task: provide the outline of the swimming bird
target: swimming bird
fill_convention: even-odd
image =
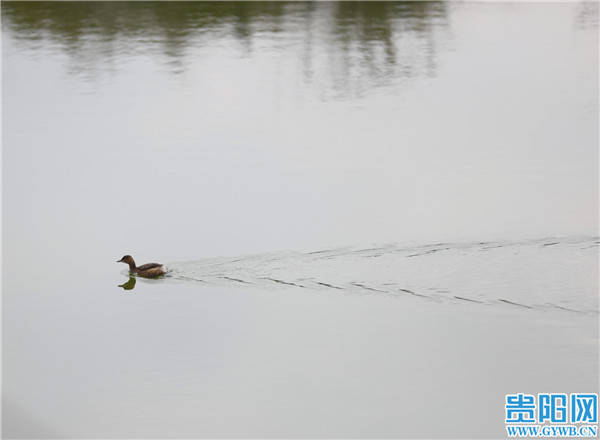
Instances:
[[[142,277],[151,278],[155,278],[162,275],[166,274],[167,271],[163,265],[159,263],[150,263],[146,264],[136,267],[133,257],[129,255],[126,255],[116,262],[121,262],[125,263],[129,265],[129,270],[131,274],[135,274]]]

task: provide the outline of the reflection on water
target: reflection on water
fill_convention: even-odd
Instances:
[[[188,64],[202,55],[197,51],[204,46],[222,44],[227,40],[233,39],[241,53],[249,57],[258,46],[263,53],[270,48],[292,50],[302,66],[305,80],[323,82],[336,90],[336,96],[359,94],[366,89],[393,81],[422,76],[433,77],[436,73],[437,38],[432,34],[447,27],[446,4],[441,2],[176,2],[63,3],[44,2],[33,6],[29,3],[6,3],[3,8],[3,24],[15,39],[28,49],[38,48],[40,41],[51,42],[54,50],[68,54],[70,61],[70,73],[92,75],[101,70],[118,69],[126,56],[149,55],[157,59],[173,73],[185,72]]]
[[[123,288],[125,290],[133,290],[136,284],[136,278],[130,276],[128,281],[118,286],[119,287]]]
[[[600,4],[597,2],[588,2],[586,1],[578,3],[575,22],[577,27],[583,29],[594,28],[598,28],[599,21],[600,15]]]

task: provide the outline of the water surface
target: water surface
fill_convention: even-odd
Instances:
[[[10,438],[289,437],[380,437],[495,438],[503,436],[503,398],[507,392],[598,390],[598,227],[598,3],[592,3],[242,2],[89,2],[9,2],[2,5],[3,132],[3,435]],[[128,252],[140,263],[156,261],[172,264],[172,276],[159,281],[137,280],[134,287],[115,261]]]

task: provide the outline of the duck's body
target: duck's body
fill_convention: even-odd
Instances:
[[[150,263],[142,265],[137,267],[134,260],[130,255],[127,255],[122,258],[123,259],[116,261],[125,263],[129,265],[129,270],[131,274],[135,274],[142,277],[151,278],[155,278],[162,275],[166,274],[166,268],[162,264],[158,263]]]

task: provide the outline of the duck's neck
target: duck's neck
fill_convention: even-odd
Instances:
[[[135,262],[132,258],[131,261],[128,263],[130,272],[134,273],[135,271],[136,273],[136,267]]]

